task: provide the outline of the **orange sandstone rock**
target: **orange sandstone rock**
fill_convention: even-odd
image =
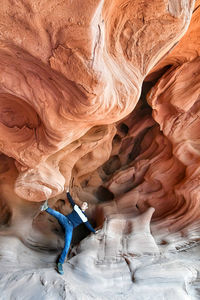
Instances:
[[[0,49],[0,86],[1,108],[0,131],[1,151],[16,160],[16,164],[20,174],[16,184],[16,193],[27,200],[40,200],[61,193],[65,180],[68,185],[70,178],[70,171],[65,179],[59,172],[59,161],[56,167],[46,162],[61,151],[67,151],[67,146],[83,137],[93,126],[99,126],[113,123],[127,116],[134,108],[138,100],[143,79],[150,70],[179,39],[185,32],[188,26],[193,8],[194,1],[129,1],[90,1],[84,6],[82,0],[70,2],[50,1],[34,1],[18,2],[14,6],[11,1],[6,0],[0,10],[0,18],[5,21],[1,24]],[[48,183],[48,174],[54,174],[54,167],[57,180],[61,183]],[[39,182],[38,188],[34,187],[33,182]],[[82,156],[81,152],[77,160]]]

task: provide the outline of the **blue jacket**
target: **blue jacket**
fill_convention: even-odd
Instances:
[[[78,205],[76,205],[71,196],[69,192],[67,192],[67,197],[69,202],[73,208],[73,211],[69,214],[66,216],[71,222],[74,228],[81,224],[82,223],[84,223],[89,230],[94,233],[96,233],[95,229],[92,227],[88,220],[86,215],[85,214],[80,208]]]

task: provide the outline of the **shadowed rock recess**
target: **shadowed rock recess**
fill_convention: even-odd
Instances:
[[[0,9],[0,236],[0,300],[57,300],[66,299],[101,300],[105,299],[128,300],[181,300],[200,299],[200,111],[200,1],[188,0],[75,0],[71,1],[51,0],[3,0]],[[96,235],[92,235],[82,226],[75,230],[69,254],[64,266],[65,275],[61,276],[55,271],[56,260],[64,244],[64,232],[55,218],[39,210],[45,199],[49,199],[49,206],[65,214],[71,211],[63,188],[68,185],[73,198],[79,206],[84,200],[89,203],[88,217],[93,226],[100,229]]]

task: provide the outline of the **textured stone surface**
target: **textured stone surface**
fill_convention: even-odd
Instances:
[[[0,10],[0,16],[3,21],[0,25],[0,230],[0,290],[2,299],[133,299],[200,299],[199,274],[200,268],[198,256],[200,239],[199,208],[200,159],[199,134],[199,66],[199,24],[200,2],[188,0],[122,1],[78,1],[34,1],[4,0]],[[63,188],[69,185],[73,197],[79,205],[86,200],[90,205],[88,215],[93,226],[101,228],[97,235],[89,235],[82,227],[74,233],[72,247],[65,265],[65,275],[61,278],[54,270],[56,259],[62,248],[64,236],[61,227],[54,218],[39,210],[42,202],[48,197],[50,206],[66,214],[70,211]]]
[[[15,192],[21,197],[30,201],[40,201],[59,194],[63,191],[64,180],[61,168],[70,169],[64,175],[66,183],[69,184],[71,170],[66,163],[59,162],[66,156],[70,159],[70,153],[77,148],[82,147],[79,139],[94,126],[105,126],[121,119],[128,115],[134,108],[138,100],[143,79],[147,73],[180,38],[186,30],[189,23],[194,1],[166,1],[160,0],[148,2],[144,1],[111,1],[89,1],[85,7],[81,0],[67,3],[60,1],[12,1],[6,0],[0,11],[0,17],[5,21],[1,25],[1,45],[0,49],[1,67],[0,83],[1,111],[0,137],[1,151],[7,155],[14,158],[19,172],[19,179],[16,183]],[[54,178],[58,178],[59,183],[48,180],[50,172]],[[41,187],[37,188],[32,182],[40,182]],[[79,154],[77,160],[83,155]]]

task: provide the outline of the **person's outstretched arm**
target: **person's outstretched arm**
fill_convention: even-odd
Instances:
[[[66,191],[67,198],[72,207],[76,206],[75,205],[75,203],[70,194],[69,191]]]
[[[84,223],[89,230],[94,233],[96,233],[96,231],[89,222],[89,221],[85,222]]]

